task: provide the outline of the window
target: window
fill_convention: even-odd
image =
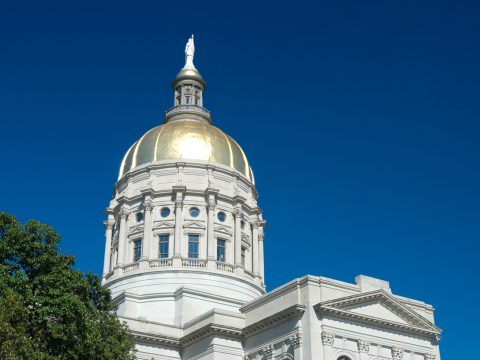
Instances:
[[[169,254],[169,235],[160,235],[159,240],[159,258],[168,258]]]
[[[134,256],[133,261],[135,262],[139,261],[142,255],[142,240],[140,239],[134,241]]]
[[[136,221],[139,222],[143,221],[144,217],[143,213],[142,212],[138,212],[136,215]]]
[[[341,356],[336,360],[350,360],[350,358],[346,356]]]
[[[225,262],[225,256],[226,240],[221,239],[217,239],[217,261],[224,262]]]
[[[199,253],[199,235],[195,235],[189,234],[188,237],[188,258],[197,259],[198,259]]]
[[[241,263],[245,268],[245,261],[246,257],[245,252],[246,254],[246,249],[242,247],[241,252]]]
[[[170,214],[170,209],[167,207],[163,207],[160,211],[160,215],[164,218],[169,216]]]
[[[218,220],[222,222],[224,222],[226,219],[226,214],[223,212],[219,212],[217,215]]]
[[[186,96],[185,98],[187,106],[189,103],[190,105],[190,96]]]
[[[198,217],[200,213],[200,210],[198,208],[194,207],[190,208],[189,212],[190,216],[194,217]]]

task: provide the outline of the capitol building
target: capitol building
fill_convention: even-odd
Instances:
[[[361,275],[357,276],[354,284],[309,274],[293,280],[276,289],[267,291],[265,287],[264,256],[264,242],[269,240],[265,229],[266,221],[259,206],[253,171],[243,150],[235,140],[213,124],[210,112],[204,106],[206,83],[194,65],[194,36],[186,44],[184,66],[173,81],[173,106],[166,111],[163,123],[149,130],[128,149],[121,163],[113,197],[106,210],[106,242],[102,284],[111,291],[119,319],[127,324],[134,336],[138,359],[153,360],[374,360],[440,360],[439,343],[441,330],[434,324],[434,309],[430,304],[393,294],[387,281]]]

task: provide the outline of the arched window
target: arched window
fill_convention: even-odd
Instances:
[[[341,356],[336,360],[351,360],[349,357],[345,356]]]

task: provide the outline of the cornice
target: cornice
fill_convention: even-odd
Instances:
[[[165,335],[153,335],[149,333],[146,333],[134,330],[129,330],[137,341],[138,342],[142,342],[153,345],[161,345],[167,347],[176,349],[180,349],[181,347],[180,339],[174,337],[170,337]]]
[[[302,316],[306,309],[306,306],[298,304],[295,304],[283,310],[268,317],[258,321],[248,326],[243,329],[243,334],[248,337],[272,327],[291,319]]]
[[[190,344],[198,341],[206,337],[214,335],[225,337],[241,341],[243,340],[243,336],[241,328],[232,327],[211,323],[196,330],[189,334],[182,337],[179,342],[181,346],[186,346]]]

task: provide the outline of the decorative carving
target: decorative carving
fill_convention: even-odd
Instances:
[[[367,353],[369,352],[370,342],[359,339],[360,340],[357,340],[358,351],[361,352]]]
[[[235,208],[233,212],[235,218],[237,218],[241,217],[242,213],[242,212],[241,208]]]
[[[151,211],[153,208],[153,202],[151,200],[147,199],[144,202],[144,207],[145,211]]]
[[[183,208],[183,206],[184,204],[182,199],[176,199],[175,202],[175,207],[178,208]]]
[[[125,208],[121,208],[119,215],[120,215],[121,219],[126,219],[128,217],[129,213],[129,211]]]
[[[295,348],[301,346],[302,342],[302,334],[300,333],[296,333],[296,334],[292,336],[289,338],[291,345]]]
[[[255,220],[250,221],[250,223],[252,227],[252,228],[257,229],[258,229],[259,223],[257,219],[253,219]]]
[[[404,349],[402,348],[396,347],[392,347],[391,352],[392,352],[392,356],[393,360],[402,360],[403,358]]]
[[[424,354],[424,356],[425,360],[434,360],[436,359],[436,355],[431,353],[426,353],[428,354]]]
[[[216,206],[216,201],[214,199],[210,199],[207,204],[208,210],[210,210],[214,211]]]
[[[264,239],[264,235],[265,237],[264,233],[260,233],[258,236],[259,241],[263,241]]]
[[[110,219],[106,221],[105,220],[104,224],[107,230],[112,230],[114,228],[115,222],[113,219]]]
[[[266,347],[262,349],[262,350],[265,355],[265,359],[272,359],[274,358],[275,348],[273,345],[267,345]]]
[[[321,339],[322,337],[322,342],[324,346],[333,346],[334,341],[335,337],[336,336],[332,333],[326,332],[322,332]]]

